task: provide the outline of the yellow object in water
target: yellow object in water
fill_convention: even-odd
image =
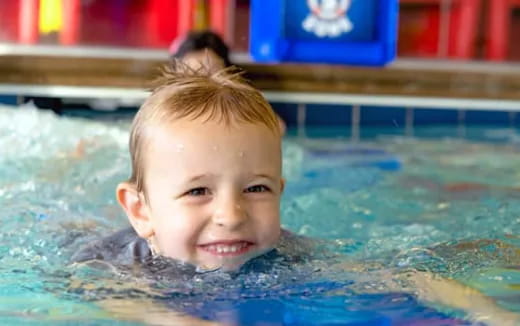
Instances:
[[[59,32],[61,29],[63,24],[62,7],[62,0],[40,0],[39,19],[39,30],[41,34],[47,34],[53,32]]]

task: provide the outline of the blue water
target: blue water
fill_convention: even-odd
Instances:
[[[0,324],[5,325],[115,325],[139,325],[150,320],[143,319],[131,321],[124,312],[110,313],[101,307],[100,300],[138,300],[206,319],[236,322],[243,325],[469,325],[464,313],[448,307],[441,309],[417,300],[413,292],[390,290],[376,275],[390,270],[393,275],[412,267],[455,278],[484,292],[506,308],[520,313],[520,261],[519,257],[520,211],[520,177],[519,133],[512,129],[468,127],[462,137],[453,127],[417,129],[413,138],[381,130],[369,130],[370,137],[354,143],[340,131],[334,138],[330,129],[323,139],[318,131],[312,132],[313,138],[288,137],[284,143],[284,175],[288,182],[282,203],[283,227],[316,240],[316,250],[310,260],[297,267],[281,263],[264,270],[257,266],[234,276],[219,272],[200,275],[187,280],[144,281],[129,273],[67,264],[69,257],[81,244],[129,225],[113,198],[115,185],[129,176],[129,160],[127,152],[128,122],[101,122],[64,118],[26,108],[0,108]],[[362,271],[339,272],[330,268],[340,257],[363,264]]]

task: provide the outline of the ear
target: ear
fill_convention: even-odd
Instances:
[[[280,182],[280,193],[283,193],[285,186],[285,180],[283,177]]]
[[[143,195],[139,193],[134,185],[128,182],[124,182],[119,184],[116,190],[116,197],[119,203],[125,212],[131,224],[138,235],[142,238],[148,238],[152,236],[154,232],[150,214]]]

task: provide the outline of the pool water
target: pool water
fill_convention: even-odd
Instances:
[[[68,264],[71,253],[90,240],[129,225],[114,199],[115,185],[129,176],[130,169],[127,142],[129,121],[93,121],[60,117],[28,107],[0,107],[0,325],[50,325],[63,324],[86,325],[139,325],[150,320],[131,321],[123,314],[109,313],[100,307],[99,301],[136,299],[209,320],[231,321],[243,325],[470,325],[462,311],[420,303],[414,294],[387,289],[379,280],[363,277],[362,273],[329,271],[328,266],[340,256],[372,266],[371,271],[419,269],[454,278],[484,292],[504,308],[520,313],[520,135],[515,129],[466,127],[463,137],[453,127],[417,128],[413,138],[391,130],[371,128],[360,142],[351,142],[344,131],[322,133],[311,130],[312,138],[289,136],[284,141],[284,174],[287,184],[282,203],[282,225],[295,233],[317,239],[312,259],[298,269],[283,263],[278,266],[262,266],[261,260],[237,274],[207,273],[180,280],[164,279],[144,290],[141,282],[130,273]]]

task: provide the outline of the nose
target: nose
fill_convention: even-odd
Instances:
[[[213,222],[220,227],[225,227],[231,229],[235,229],[241,226],[247,219],[247,214],[241,202],[237,196],[223,196],[223,198],[217,202],[218,204],[213,215]]]

